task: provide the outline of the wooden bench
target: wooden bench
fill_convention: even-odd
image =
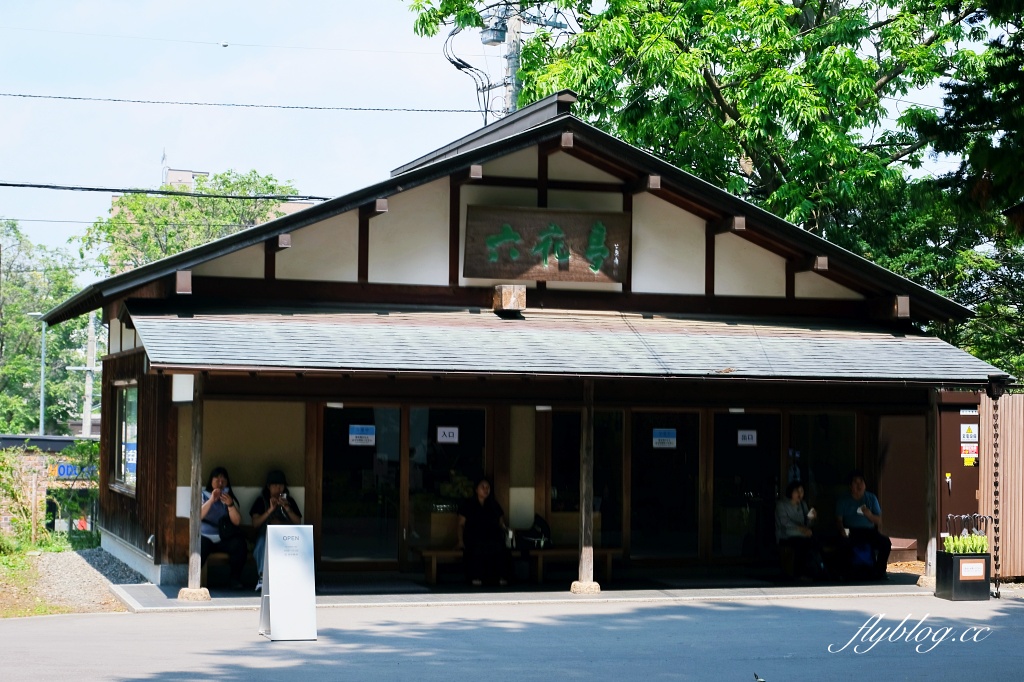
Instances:
[[[527,557],[531,565],[531,573],[538,584],[543,582],[545,561],[578,561],[579,557],[578,549],[566,547],[554,548],[534,549],[528,551],[514,550],[513,555]],[[453,563],[463,560],[463,550],[448,548],[425,548],[418,550],[424,560],[427,583],[434,586],[437,582],[437,571],[438,563]],[[611,548],[597,547],[593,549],[595,565],[602,560],[604,564],[604,579],[612,581],[612,563],[614,558],[622,558],[622,548]]]
[[[462,560],[463,556],[463,550],[451,548],[423,548],[416,550],[420,553],[424,560],[426,580],[428,584],[433,585],[437,584],[437,567],[439,562],[444,563],[454,563]]]
[[[531,571],[537,583],[543,583],[544,564],[546,560],[553,561],[579,561],[579,552],[578,548],[558,547],[529,550],[528,557],[531,563]],[[604,566],[604,579],[610,582],[612,578],[612,567],[614,558],[622,558],[622,548],[600,547],[594,547],[593,552],[595,566],[603,560]]]

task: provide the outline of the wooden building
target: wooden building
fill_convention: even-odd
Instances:
[[[189,548],[193,457],[203,484],[212,466],[227,466],[245,512],[269,468],[282,468],[314,531],[318,570],[421,570],[420,550],[454,543],[454,506],[479,473],[488,474],[513,526],[528,527],[537,513],[549,520],[556,544],[581,548],[581,581],[589,580],[591,546],[621,548],[623,561],[671,566],[772,561],[774,501],[789,480],[799,475],[826,524],[851,468],[863,468],[882,500],[888,532],[933,546],[937,534],[940,452],[960,446],[937,427],[942,406],[1010,380],[999,370],[919,330],[932,322],[966,319],[971,311],[767,213],[573,117],[574,94],[563,91],[395,170],[391,179],[90,286],[46,315],[51,325],[101,307],[110,337],[103,369],[101,520],[106,547],[158,582],[184,582]]]

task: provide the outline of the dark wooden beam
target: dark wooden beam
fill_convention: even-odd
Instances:
[[[741,232],[746,230],[745,216],[739,215],[728,215],[713,224],[716,234],[731,232]]]
[[[787,299],[783,297],[755,297],[735,296],[651,294],[632,292],[592,292],[543,288],[539,282],[537,288],[527,290],[527,308],[548,308],[689,314],[755,315],[780,315],[829,319],[893,320],[894,297],[855,299]],[[339,303],[353,302],[384,305],[434,305],[491,308],[493,291],[488,288],[287,280],[272,282],[252,279],[196,276],[193,281],[194,289],[192,300],[198,305],[204,301],[229,299],[269,304],[308,301]],[[706,263],[711,264],[706,273],[707,286],[713,282],[714,245],[708,243]]]
[[[264,241],[265,262],[264,265],[264,278],[270,280],[276,279],[276,256],[277,252],[291,247],[291,234],[281,234]]]
[[[384,198],[379,198],[374,201],[360,206],[358,213],[358,255],[357,276],[360,283],[368,283],[369,239],[369,221],[374,217],[388,211],[388,200]]]
[[[460,236],[461,214],[461,182],[453,175],[450,182],[449,199],[449,210],[448,281],[449,286],[457,287],[459,282]]]
[[[818,272],[826,272],[829,268],[829,261],[828,256],[820,255],[815,255],[793,263],[794,272],[805,272],[809,271]]]
[[[629,293],[632,289],[632,273],[633,271],[632,262],[625,264],[627,265],[625,278],[621,281],[622,291]],[[622,198],[622,209],[624,213],[631,214],[633,211],[633,193],[628,191],[623,191]],[[632,258],[633,251],[630,249],[630,257]]]
[[[189,270],[182,270],[175,273],[175,293],[181,295],[188,295],[192,294],[192,272]]]
[[[626,190],[632,194],[657,190],[661,189],[661,175],[646,175],[626,184]]]
[[[483,166],[478,164],[474,164],[456,173],[452,174],[451,178],[453,183],[459,185],[472,182],[475,183],[480,181],[484,178],[483,171]]]
[[[538,146],[537,186],[537,208],[545,208],[548,206],[549,174],[549,152],[542,146]]]
[[[713,297],[715,293],[715,263],[716,253],[715,249],[716,231],[714,227],[711,223],[706,223],[705,234],[705,297]]]

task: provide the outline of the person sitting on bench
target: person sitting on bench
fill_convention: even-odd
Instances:
[[[201,564],[205,564],[210,554],[218,552],[227,553],[229,557],[230,575],[230,586],[235,589],[242,589],[241,576],[247,557],[248,547],[239,527],[241,519],[237,500],[231,490],[229,475],[225,467],[216,467],[211,472],[206,487],[202,490],[201,525]]]
[[[481,478],[477,483],[472,496],[462,502],[458,512],[458,543],[457,547],[464,550],[464,564],[467,578],[473,586],[481,586],[484,582],[491,583],[507,584],[509,553],[504,540],[506,528],[503,509],[491,493],[491,485],[487,479]]]
[[[823,572],[820,549],[810,526],[816,517],[815,509],[809,509],[804,499],[804,489],[801,481],[792,481],[787,485],[785,498],[778,501],[776,505],[776,536],[780,549],[787,548],[793,552],[792,577],[815,579],[820,578]]]
[[[867,568],[871,579],[885,579],[888,560],[891,550],[891,540],[881,533],[882,514],[879,502],[876,496],[866,490],[866,483],[862,471],[856,470],[849,474],[850,494],[839,499],[836,506],[837,523],[842,534],[848,529],[848,566],[854,569],[858,552],[867,547],[871,555]]]

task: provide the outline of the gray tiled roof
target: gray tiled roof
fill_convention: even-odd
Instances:
[[[743,319],[700,319],[615,313],[586,313],[562,311],[527,311],[522,319],[501,319],[489,311],[422,310],[398,312],[312,312],[206,313],[189,316],[137,313],[131,317],[154,368],[225,368],[278,370],[335,370],[383,372],[636,376],[909,381],[944,383],[984,383],[990,374],[1001,374],[1000,370],[936,338],[801,322],[791,324]]]

